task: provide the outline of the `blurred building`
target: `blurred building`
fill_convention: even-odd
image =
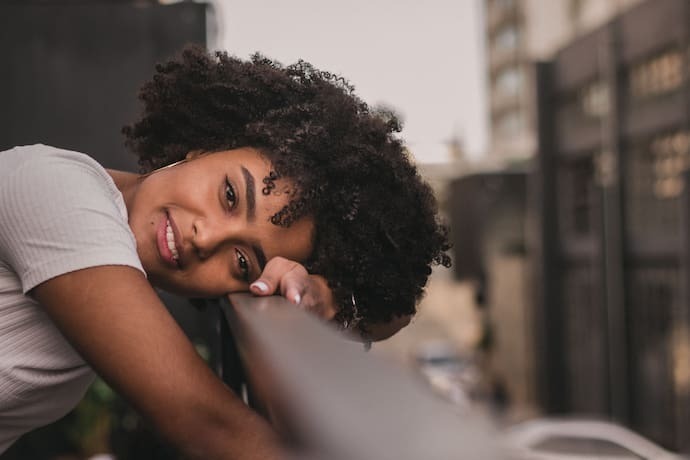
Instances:
[[[690,195],[686,181],[690,158],[690,3],[685,0],[646,0],[563,47],[535,68],[537,147],[534,202],[540,238],[535,245],[539,286],[535,291],[541,405],[549,412],[587,413],[614,418],[670,449],[690,451],[690,288]]]
[[[565,44],[603,24],[641,0],[484,0],[485,6],[489,104],[490,118],[490,155],[509,162],[521,161],[534,155],[536,148],[535,124],[531,118],[533,96],[530,66],[533,61],[547,59]]]
[[[448,200],[448,194],[449,190],[448,186],[450,182],[465,173],[471,167],[465,158],[459,142],[453,141],[448,143],[448,150],[450,154],[450,161],[441,163],[416,163],[420,174],[424,179],[431,186],[438,201],[442,213],[446,210],[446,204]]]
[[[617,420],[670,449],[690,452],[690,239],[690,173],[690,3],[683,0],[485,0],[492,163],[505,165],[530,159],[526,190],[525,259],[513,259],[525,272],[513,271],[504,262],[492,266],[482,259],[490,283],[488,309],[494,328],[495,375],[504,380],[512,404],[532,404],[547,413],[591,414]],[[513,363],[526,364],[535,374],[517,373]],[[519,325],[511,314],[527,319]]]

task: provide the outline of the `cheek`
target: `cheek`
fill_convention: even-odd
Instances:
[[[183,297],[194,298],[211,298],[221,296],[229,292],[229,290],[221,284],[214,285],[208,282],[197,282],[194,280],[188,278],[184,279],[168,279],[159,283],[159,286],[164,290]]]
[[[147,213],[140,209],[136,207],[128,210],[128,223],[131,231],[134,236],[137,246],[137,250],[146,270],[146,263],[154,263],[157,257],[156,238],[156,221],[157,215],[151,212]]]
[[[200,297],[217,297],[232,292],[247,291],[247,286],[240,286],[241,283],[234,279],[230,274],[229,262],[225,259],[215,261],[207,261],[202,264],[192,268],[185,272],[179,272],[180,278],[179,283],[189,291]]]
[[[303,261],[309,258],[313,250],[313,227],[310,222],[298,221],[290,227],[290,233],[276,240],[279,241],[290,242],[284,245],[291,253],[289,258],[299,261]]]

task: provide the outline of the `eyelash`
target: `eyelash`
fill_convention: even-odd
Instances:
[[[234,208],[234,207],[237,203],[237,197],[234,189],[228,178],[226,176],[225,183],[225,198],[230,205],[230,209]],[[227,196],[230,194],[232,196]]]
[[[239,268],[240,268],[240,272],[244,281],[249,282],[249,277],[250,273],[249,264],[246,257],[239,251],[235,250]]]

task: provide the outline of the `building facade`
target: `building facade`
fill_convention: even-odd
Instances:
[[[509,162],[523,160],[534,155],[536,148],[535,124],[533,118],[533,77],[530,70],[532,62],[547,59],[566,44],[600,26],[641,0],[484,0],[485,4],[488,85],[490,122],[490,155]]]
[[[690,158],[690,3],[685,0],[646,0],[563,47],[550,58],[534,67],[537,146],[533,201],[539,225],[535,226],[538,286],[535,290],[538,379],[541,407],[552,413],[588,413],[615,419],[669,449],[690,452],[690,306]]]

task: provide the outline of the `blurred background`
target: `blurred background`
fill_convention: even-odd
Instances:
[[[488,411],[505,424],[551,414],[582,414],[621,423],[670,450],[690,452],[690,201],[686,185],[690,163],[690,3],[685,0],[352,0],[345,2],[306,0],[281,1],[0,0],[0,149],[40,142],[90,153],[106,167],[137,170],[136,160],[124,151],[119,130],[138,114],[137,89],[151,74],[154,64],[169,57],[191,41],[246,58],[256,50],[288,65],[300,58],[348,78],[367,103],[394,108],[405,121],[403,136],[422,173],[433,186],[452,232],[454,268],[434,271],[417,319],[395,337],[373,346],[373,353],[389,356],[420,372],[450,403]],[[105,384],[97,381],[82,405],[60,422],[25,438],[1,458],[84,458],[109,451],[121,458],[177,458]],[[218,358],[214,314],[192,308],[182,299],[166,297],[167,304],[212,366]]]

